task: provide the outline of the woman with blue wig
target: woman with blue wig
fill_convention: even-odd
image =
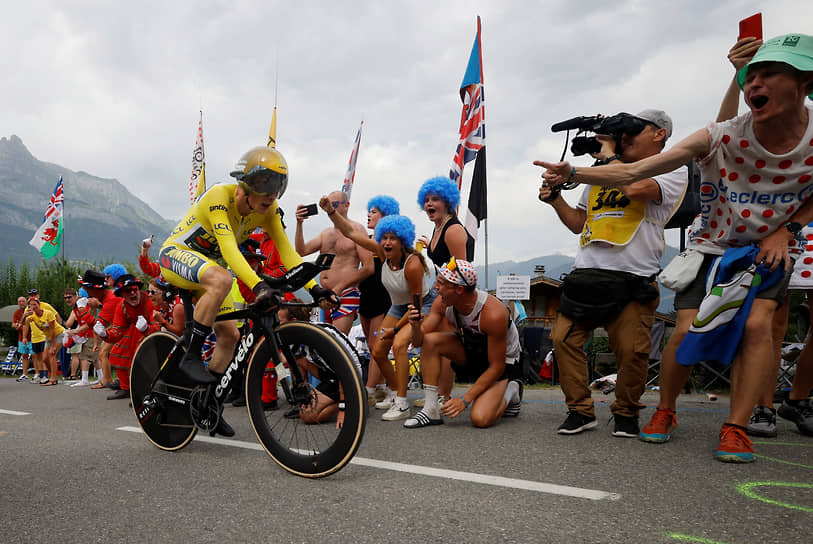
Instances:
[[[411,324],[408,318],[408,311],[414,298],[420,298],[422,312],[427,314],[436,295],[432,287],[434,282],[434,270],[429,267],[421,255],[413,249],[415,235],[414,226],[409,218],[398,215],[389,215],[378,220],[375,230],[375,241],[354,230],[348,219],[336,213],[328,196],[323,196],[319,203],[336,228],[358,245],[373,252],[383,263],[381,280],[391,299],[391,305],[387,314],[383,319],[372,350],[372,355],[393,391],[389,391],[385,399],[375,405],[377,409],[387,409],[381,419],[388,421],[410,418],[410,412],[406,397],[409,370],[408,347],[412,338]],[[395,370],[391,365],[388,355],[391,346],[395,357]]]
[[[429,179],[419,188],[417,203],[426,213],[434,228],[431,238],[422,235],[420,242],[427,247],[427,255],[435,266],[441,267],[453,257],[470,262],[474,261],[474,245],[468,243],[469,235],[457,217],[456,210],[460,201],[460,192],[456,183],[447,177],[439,176]],[[439,382],[439,402],[443,403],[451,394],[454,382],[454,373],[449,364],[442,364]],[[424,398],[415,401],[415,407],[423,407]]]
[[[453,256],[457,259],[473,262],[473,244],[468,248],[468,234],[456,215],[456,210],[460,200],[460,193],[456,183],[447,177],[440,176],[429,179],[419,188],[417,203],[426,213],[429,219],[435,225],[431,238],[422,236],[421,241],[427,248],[427,254],[436,266],[443,266]]]
[[[383,261],[374,253],[374,273],[363,280],[358,286],[360,294],[359,316],[364,334],[370,349],[375,345],[375,339],[374,332],[380,329],[383,320],[391,305],[391,299],[381,280]],[[387,216],[398,215],[400,211],[400,206],[394,198],[386,195],[379,195],[370,199],[367,204],[367,228],[374,230],[380,219]],[[384,400],[386,396],[386,387],[384,378],[376,363],[368,366],[368,372],[366,384],[369,402],[373,404]]]

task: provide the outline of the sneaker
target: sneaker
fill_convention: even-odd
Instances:
[[[116,400],[130,397],[130,393],[129,390],[120,389],[115,391],[107,396],[107,400]]]
[[[584,415],[574,410],[570,410],[566,419],[558,428],[558,434],[576,434],[588,429],[593,428],[597,425],[596,418]]]
[[[375,404],[375,408],[379,410],[388,410],[394,405],[396,396],[396,391],[389,390],[386,394],[385,398]]]
[[[778,409],[778,415],[783,418],[795,423],[800,433],[813,437],[813,407],[809,398],[797,401],[789,401],[787,398]]]
[[[298,406],[297,407],[293,407],[287,411],[283,414],[283,417],[289,419],[297,419],[299,418],[300,410]]]
[[[755,458],[752,441],[747,436],[744,429],[740,427],[728,424],[724,424],[720,432],[720,442],[715,454],[715,458],[723,462],[738,463],[744,463],[753,462]]]
[[[663,443],[669,440],[672,431],[677,425],[676,412],[666,409],[657,409],[647,425],[640,431],[639,436],[640,440],[653,443]]]
[[[451,398],[443,395],[439,395],[437,401],[439,410],[444,404],[446,402]]]
[[[760,437],[777,437],[776,414],[776,410],[771,407],[761,406],[756,406],[751,417],[748,425],[746,431],[748,435]]]
[[[403,425],[406,428],[420,428],[429,426],[440,425],[444,423],[442,418],[433,419],[423,410],[421,410],[413,416],[407,419],[406,420]]]
[[[28,377],[26,375],[22,375],[15,380],[18,382],[26,382],[30,381]]]
[[[524,390],[524,383],[520,380],[512,380],[518,382],[518,400],[514,401],[508,403],[503,413],[503,417],[514,417],[518,416],[520,411]]]
[[[77,382],[72,384],[71,383],[71,387],[78,387],[85,386],[89,385],[90,382],[86,381],[81,381],[81,380]]]
[[[387,411],[383,414],[381,419],[385,421],[393,421],[410,418],[410,410],[408,405],[401,407],[394,403]]]
[[[30,379],[30,383],[35,384],[39,384],[41,380],[40,376],[36,376],[36,374],[34,377]]]
[[[614,428],[612,435],[616,437],[621,437],[634,438],[639,436],[640,431],[639,426],[638,417],[624,416],[617,414],[613,414],[614,424]]]
[[[263,409],[265,411],[272,411],[277,410],[279,409],[278,402],[276,399],[275,400],[268,402],[262,401]],[[298,412],[297,410],[297,414],[298,416]]]

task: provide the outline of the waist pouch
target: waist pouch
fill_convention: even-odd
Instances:
[[[588,268],[574,270],[566,276],[561,287],[561,299],[560,312],[571,320],[579,322],[604,323],[614,318],[627,303],[634,301],[643,304],[650,303],[659,296],[659,291],[653,283],[654,277],[644,277],[625,272]]]

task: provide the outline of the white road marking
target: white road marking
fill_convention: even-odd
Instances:
[[[489,485],[592,500],[617,500],[621,498],[620,494],[597,490],[526,480],[444,469],[365,458],[356,456],[351,460],[351,464],[381,469],[470,482]],[[194,440],[203,442],[259,451],[264,451],[261,445],[255,442],[244,442],[235,440],[202,436],[199,432]],[[120,431],[142,433],[141,428],[132,426],[126,426],[116,429]]]
[[[30,413],[26,412],[8,410],[0,409],[0,414],[13,415],[19,416],[30,415]]]

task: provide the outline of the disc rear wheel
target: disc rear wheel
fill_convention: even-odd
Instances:
[[[139,424],[148,440],[159,448],[169,451],[176,451],[187,445],[194,437],[197,431],[190,414],[188,403],[184,404],[182,399],[188,399],[192,386],[186,382],[179,372],[167,371],[152,389],[152,383],[171,351],[177,340],[176,336],[167,332],[156,332],[146,337],[139,345],[134,355],[130,373],[130,393],[132,406]],[[183,351],[178,356],[183,356]]]

